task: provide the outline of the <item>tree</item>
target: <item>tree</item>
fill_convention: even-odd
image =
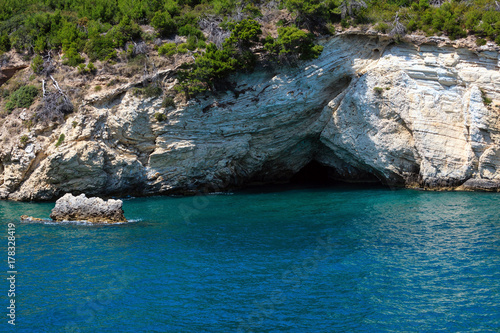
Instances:
[[[185,92],[189,96],[208,90],[208,89],[215,90],[219,87],[224,85],[227,78],[231,73],[235,71],[237,65],[237,61],[234,57],[234,50],[227,46],[222,49],[218,49],[213,42],[207,46],[205,53],[197,58],[194,64],[188,64],[184,65],[178,76],[180,84],[177,89]]]
[[[285,6],[288,10],[296,15],[296,23],[300,26],[305,25],[310,29],[322,23],[329,14],[329,6],[328,6],[331,1],[313,0],[285,0]]]
[[[177,27],[175,22],[172,18],[168,12],[157,11],[151,21],[151,25],[156,29],[157,29],[161,36],[165,37],[173,34],[177,31]]]
[[[265,49],[270,53],[278,57],[279,62],[287,61],[293,63],[297,60],[308,60],[317,58],[321,53],[323,49],[323,46],[314,44],[314,35],[306,32],[295,27],[282,27],[278,29],[278,37],[275,41],[272,37],[267,36],[264,42]]]
[[[252,19],[245,19],[234,25],[231,29],[232,32],[230,36],[227,41],[228,43],[232,43],[238,47],[244,49],[248,49],[254,46],[259,40],[262,33],[261,26],[258,22]]]
[[[363,8],[367,8],[367,5],[364,0],[340,0],[340,3],[338,3],[338,8],[336,11],[336,13],[340,14],[342,19],[344,19],[348,16],[352,18],[355,15],[356,11],[357,11]]]
[[[0,37],[0,52],[6,52],[10,51],[11,47],[11,45],[9,37],[7,34],[1,34]]]

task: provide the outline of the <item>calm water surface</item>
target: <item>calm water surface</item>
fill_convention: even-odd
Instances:
[[[3,233],[7,236],[7,222],[16,222],[17,271],[16,292],[17,315],[15,331],[7,323],[6,310],[3,310],[0,332],[356,332],[500,332],[500,195],[481,193],[439,193],[373,188],[334,187],[330,188],[290,189],[272,192],[257,190],[234,194],[184,198],[162,197],[131,199],[124,201],[125,215],[136,222],[113,226],[65,225],[19,223],[18,218],[21,213],[46,218],[55,204],[0,202],[0,213]],[[7,306],[8,282],[4,279],[2,295],[2,309]],[[4,275],[7,275],[6,238],[2,244]]]

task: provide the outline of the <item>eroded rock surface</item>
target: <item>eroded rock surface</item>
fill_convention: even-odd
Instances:
[[[110,199],[106,201],[96,197],[88,198],[83,194],[76,196],[68,193],[56,201],[56,204],[50,215],[50,218],[55,221],[86,221],[96,223],[109,223],[126,222],[126,221],[122,207],[123,202],[119,200]]]
[[[203,96],[167,109],[161,107],[161,98],[141,98],[124,88],[106,96],[88,96],[77,112],[67,119],[64,125],[54,130],[51,143],[39,144],[35,137],[26,148],[2,154],[0,166],[0,197],[18,200],[39,200],[56,198],[66,192],[76,191],[94,195],[124,194],[143,195],[158,193],[185,192],[202,188],[217,190],[248,183],[286,180],[312,160],[332,168],[335,177],[355,181],[376,178],[389,185],[441,189],[473,189],[498,190],[500,182],[500,79],[498,50],[492,46],[473,50],[455,44],[447,44],[440,40],[409,41],[397,44],[379,36],[345,35],[323,39],[324,50],[320,58],[297,67],[258,71],[233,77],[235,84],[232,90]],[[166,121],[156,122],[154,115],[159,112],[166,114]],[[54,145],[60,133],[65,134],[65,141],[58,147]],[[164,81],[164,89],[170,89],[174,83],[170,77]]]

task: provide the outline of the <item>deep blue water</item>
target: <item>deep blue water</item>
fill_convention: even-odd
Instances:
[[[137,221],[116,226],[64,225],[19,223],[18,218],[22,213],[47,218],[54,203],[24,203],[0,202],[3,235],[7,236],[7,222],[15,222],[17,239],[16,332],[388,332],[500,332],[500,195],[488,193],[425,192],[374,188],[336,187],[332,188],[292,189],[275,192],[250,191],[228,195],[212,195],[200,197],[156,197],[125,200],[124,207],[126,217]],[[7,310],[1,310],[0,332],[15,331],[7,323]],[[8,283],[5,279],[0,288],[3,309],[8,305]],[[7,275],[6,240],[1,243],[3,276]]]

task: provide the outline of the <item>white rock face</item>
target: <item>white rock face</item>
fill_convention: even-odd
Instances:
[[[376,36],[335,36],[323,41],[324,51],[320,58],[297,67],[235,76],[233,90],[215,93],[166,110],[161,109],[161,99],[141,99],[128,92],[105,98],[105,105],[89,99],[79,113],[69,118],[59,132],[67,137],[61,146],[48,145],[33,157],[24,169],[19,167],[19,162],[2,160],[0,195],[12,199],[50,199],[69,191],[80,191],[89,194],[144,194],[189,191],[206,187],[211,191],[255,181],[278,181],[288,179],[310,161],[315,160],[334,169],[335,176],[348,180],[366,180],[376,178],[391,185],[416,186],[430,188],[497,189],[500,182],[500,98],[499,52],[489,49],[482,52],[459,48],[423,44],[419,46],[408,43],[392,44]],[[158,112],[165,112],[167,120],[158,123],[153,116]],[[493,101],[488,105],[483,100],[483,93]],[[76,119],[79,125],[75,127],[71,125]]]

